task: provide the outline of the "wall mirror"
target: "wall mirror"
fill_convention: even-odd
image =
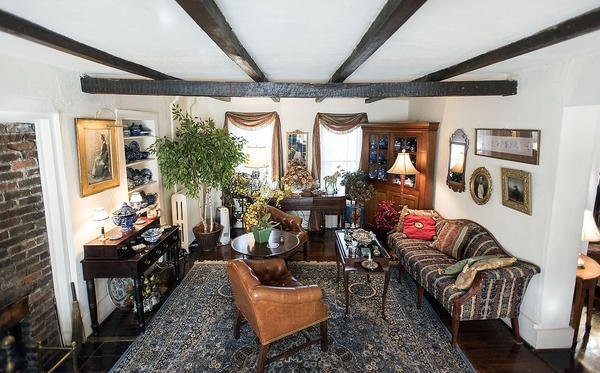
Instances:
[[[450,136],[450,147],[447,180],[447,184],[449,188],[456,192],[465,192],[465,178],[464,173],[466,165],[466,157],[468,146],[468,139],[463,130],[458,129]]]
[[[303,132],[299,130],[296,130],[292,132],[287,132],[287,163],[294,161],[298,161],[307,164],[308,144],[308,132]]]

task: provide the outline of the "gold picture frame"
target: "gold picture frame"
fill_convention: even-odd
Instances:
[[[115,187],[120,185],[117,145],[117,140],[115,124],[115,120],[76,118],[75,121],[77,141],[77,149],[79,165],[80,193],[82,197],[88,196]]]
[[[502,186],[502,203],[506,206],[529,215],[532,215],[531,201],[531,173],[525,171],[506,168],[501,168]]]
[[[299,130],[296,130],[292,132],[287,132],[286,136],[287,140],[286,164],[288,164],[292,161],[297,161],[303,164],[307,164],[308,156],[308,132],[304,132]]]
[[[489,201],[492,191],[492,179],[490,174],[485,167],[480,167],[475,169],[471,175],[469,182],[469,188],[471,196],[475,203],[479,205],[483,205]]]

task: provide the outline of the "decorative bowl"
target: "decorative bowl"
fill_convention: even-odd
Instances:
[[[359,245],[365,246],[370,244],[372,242],[372,238],[371,234],[367,231],[363,229],[358,229],[354,231],[352,235],[353,239],[357,241]]]
[[[133,226],[137,216],[136,211],[125,202],[123,202],[121,208],[117,210],[112,213],[112,219],[115,224],[121,227],[121,231],[128,231],[133,229]]]
[[[141,234],[141,235],[146,241],[150,243],[154,243],[158,241],[162,234],[163,230],[162,228],[151,228]]]

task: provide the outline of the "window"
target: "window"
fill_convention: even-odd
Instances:
[[[228,129],[231,134],[238,137],[242,137],[247,141],[244,148],[244,153],[248,154],[246,150],[248,146],[261,147],[266,147],[267,161],[267,167],[260,169],[261,179],[263,175],[270,174],[271,166],[272,141],[274,124],[270,124],[258,129],[250,129],[240,128],[234,125],[229,125]],[[243,164],[236,167],[236,171],[251,174],[255,169],[250,168]]]
[[[320,183],[324,186],[323,177],[331,175],[336,171],[338,166],[347,171],[356,171],[359,167],[362,142],[362,129],[359,127],[347,133],[341,134],[334,133],[325,127],[321,126],[320,136],[321,156],[321,178]],[[342,179],[338,179],[338,188],[341,180]]]

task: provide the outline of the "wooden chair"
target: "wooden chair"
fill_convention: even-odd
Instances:
[[[240,335],[240,326],[243,320],[247,321],[258,337],[260,345],[256,368],[256,372],[263,373],[265,365],[271,362],[291,355],[306,347],[320,342],[321,351],[327,351],[327,308],[322,298],[323,294],[321,289],[316,285],[304,286],[295,279],[287,268],[284,260],[280,258],[261,260],[237,259],[228,261],[226,266],[232,289],[237,313],[234,326],[234,336],[237,340]],[[316,324],[320,324],[320,337],[312,340],[305,334],[308,341],[267,359],[268,348],[271,343]]]

